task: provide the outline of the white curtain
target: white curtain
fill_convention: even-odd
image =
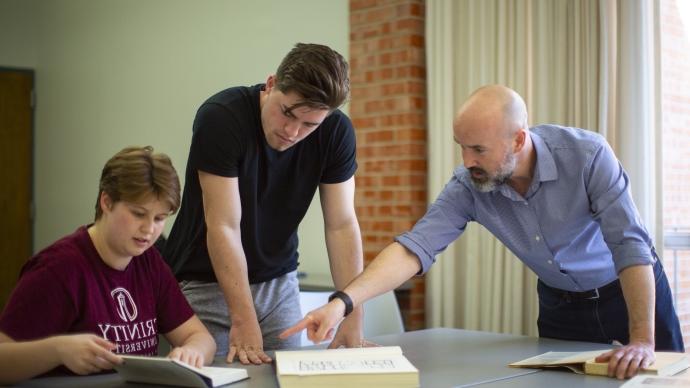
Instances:
[[[428,0],[426,4],[427,41],[429,164],[428,190],[430,202],[436,197],[450,177],[454,167],[461,163],[460,151],[452,141],[452,119],[455,111],[471,92],[482,85],[496,83],[507,85],[522,95],[527,104],[531,123],[556,123],[599,131],[621,144],[613,148],[620,154],[646,152],[655,144],[630,129],[649,131],[650,127],[630,118],[631,111],[649,111],[644,104],[653,101],[640,96],[629,96],[644,78],[650,70],[638,56],[636,61],[620,53],[622,40],[628,49],[636,53],[635,43],[644,33],[623,30],[623,25],[634,26],[637,22],[637,28],[648,31],[653,19],[644,13],[646,0],[615,1],[611,0]],[[535,276],[497,240],[481,226],[472,223],[460,239],[439,256],[427,278],[427,327],[442,326],[520,334],[535,335],[538,307]],[[632,163],[646,169],[631,168],[623,161],[633,181],[644,181],[638,174],[649,174],[651,163],[648,159]],[[654,196],[647,190],[637,202],[647,203]]]
[[[660,107],[659,38],[658,26],[659,2],[644,0],[607,0],[600,3],[602,73],[600,81],[600,105],[599,130],[608,140],[631,179],[631,192],[641,216],[657,244],[658,251],[663,251],[662,243],[661,192],[661,163],[658,156],[661,143]]]

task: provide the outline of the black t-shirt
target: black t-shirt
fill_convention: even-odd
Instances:
[[[242,213],[241,222],[242,243],[247,262],[249,283],[265,282],[297,269],[298,264],[298,242],[297,229],[307,210],[320,183],[338,183],[346,181],[352,177],[357,167],[355,156],[356,147],[354,130],[348,117],[339,110],[332,112],[315,131],[298,143],[282,152],[276,151],[267,144],[261,123],[259,97],[264,84],[249,87],[237,87],[226,89],[211,97],[200,107],[194,120],[192,140],[186,170],[186,178],[181,206],[164,251],[164,257],[172,268],[178,280],[216,281],[207,250],[206,229],[198,171],[225,177],[238,177]]]

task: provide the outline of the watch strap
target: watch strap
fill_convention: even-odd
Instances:
[[[336,298],[342,300],[345,305],[345,308],[344,317],[348,316],[353,310],[353,303],[351,298],[345,292],[341,291],[335,291],[334,293],[329,296],[328,300],[329,302]]]

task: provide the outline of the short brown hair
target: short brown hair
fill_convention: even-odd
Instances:
[[[143,200],[147,196],[153,193],[160,201],[167,202],[173,214],[178,210],[180,203],[180,184],[178,176],[168,156],[162,153],[154,154],[151,146],[143,147],[126,147],[108,160],[102,171],[99,187],[99,191],[95,207],[96,211],[95,220],[101,219],[102,213],[100,202],[101,193],[105,192],[114,203],[121,201],[136,202]]]
[[[286,56],[278,67],[276,74],[276,86],[282,93],[295,92],[302,96],[305,100],[292,107],[306,106],[318,109],[334,110],[341,106],[349,96],[349,86],[348,63],[340,54],[325,45],[298,43]]]

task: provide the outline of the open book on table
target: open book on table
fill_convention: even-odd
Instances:
[[[276,351],[275,355],[278,380],[281,388],[302,387],[410,387],[419,387],[419,372],[403,354],[401,348],[397,346],[389,347],[376,347],[318,350],[288,351]]]
[[[508,365],[512,367],[537,368],[553,368],[562,367],[567,368],[577,373],[581,373],[585,374],[607,376],[608,372],[608,362],[596,362],[594,359],[601,354],[606,352],[611,349],[582,352],[549,352],[517,362]],[[655,352],[656,361],[652,365],[641,369],[639,373],[650,374],[661,376],[671,376],[690,367],[690,360],[686,357],[684,353],[664,352]]]
[[[124,362],[120,365],[116,365],[115,368],[125,381],[164,385],[205,388],[216,387],[249,378],[246,369],[239,368],[209,367],[197,368],[177,360],[161,357],[150,357],[126,355],[122,355]]]

